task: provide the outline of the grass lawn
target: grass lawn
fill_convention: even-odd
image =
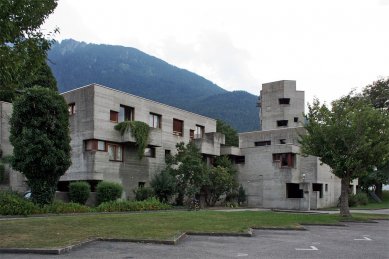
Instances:
[[[198,211],[196,212],[178,211],[164,211],[166,212],[115,214],[98,214],[63,216],[50,216],[42,218],[26,218],[11,220],[0,220],[0,248],[50,248],[66,246],[92,237],[115,238],[172,240],[184,232],[232,232],[237,233],[246,231],[251,227],[275,227],[298,228],[300,223],[319,223],[326,224],[337,223],[342,219],[338,215],[298,214],[267,212],[244,211],[238,212]],[[352,218],[356,220],[375,219],[389,219],[389,215],[370,215],[355,214]]]

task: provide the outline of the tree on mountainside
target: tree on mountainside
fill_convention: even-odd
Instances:
[[[372,171],[373,168],[386,164],[389,159],[389,117],[383,112],[375,108],[362,97],[350,94],[333,102],[330,109],[325,104],[321,105],[319,101],[315,100],[312,105],[309,105],[309,111],[306,116],[307,124],[303,127],[307,130],[305,135],[300,136],[301,149],[302,155],[313,155],[319,157],[322,162],[330,166],[333,173],[341,179],[341,193],[340,212],[341,216],[350,216],[348,201],[350,181],[367,173]]]
[[[217,127],[216,131],[221,133],[225,135],[225,145],[228,146],[234,146],[238,147],[239,145],[239,140],[238,135],[236,130],[226,123],[220,120],[217,120]]]
[[[11,164],[14,169],[21,172],[27,178],[27,182],[32,192],[32,200],[39,204],[47,204],[52,202],[56,189],[59,178],[64,174],[71,164],[68,107],[63,97],[53,90],[41,87],[32,87],[23,92],[13,103],[13,112],[10,121],[10,141],[13,146],[13,155],[11,158]]]
[[[21,0],[17,1],[9,0],[2,0],[0,3],[0,100],[5,101],[12,102],[20,89],[31,87],[37,83],[45,87],[56,89],[56,83],[50,69],[46,63],[47,52],[52,42],[44,38],[51,34],[45,35],[40,28],[49,15],[53,12],[57,5],[57,0]]]

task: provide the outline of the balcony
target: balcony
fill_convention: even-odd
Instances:
[[[196,138],[192,140],[199,149],[202,154],[214,155],[219,156],[220,154],[220,145],[225,143],[225,135],[217,132],[213,132],[211,133],[205,133],[203,137],[201,138]]]
[[[152,146],[158,147],[162,146],[162,130],[157,128],[150,128],[149,131],[149,135],[148,144]],[[122,136],[121,137],[121,142],[129,142],[136,143],[136,141],[134,137],[132,136],[131,131],[131,130],[127,133],[126,133]]]

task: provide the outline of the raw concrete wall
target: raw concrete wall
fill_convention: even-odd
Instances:
[[[103,180],[116,182],[122,184],[124,189],[123,198],[134,198],[133,190],[137,188],[140,182],[149,185],[151,178],[165,167],[165,150],[170,150],[174,156],[176,149],[176,144],[180,142],[189,143],[190,139],[190,130],[195,130],[197,124],[204,127],[204,138],[194,139],[203,154],[218,156],[220,152],[220,145],[224,143],[224,135],[216,132],[216,120],[136,96],[95,84],[93,84],[62,94],[68,103],[75,103],[77,108],[75,114],[71,116],[72,152],[72,165],[60,181],[89,180]],[[110,121],[110,110],[119,112],[120,104],[134,108],[134,120],[149,123],[149,114],[152,113],[161,115],[161,128],[150,128],[149,145],[155,148],[155,157],[145,157],[139,159],[134,138],[130,132],[122,136],[113,127],[118,123]],[[85,151],[85,143],[87,139],[92,139],[121,144],[123,148],[123,161],[110,161],[107,151]],[[183,136],[173,135],[173,119],[178,119],[184,122]]]

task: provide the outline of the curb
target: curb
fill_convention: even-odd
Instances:
[[[311,223],[302,223],[299,225],[308,226],[326,226],[341,227],[349,227],[345,224],[340,224],[334,223],[335,224],[327,223],[329,224],[322,223],[324,224],[318,223],[319,224]]]
[[[273,228],[269,227],[253,227],[253,229],[258,230],[267,230],[284,231],[305,231],[309,230],[303,227],[293,228],[284,227],[286,228],[281,228],[277,227]]]
[[[356,221],[350,220],[341,220],[341,222],[350,223],[379,223],[379,222],[372,220],[358,221],[354,220]]]
[[[222,236],[239,237],[252,237],[254,236],[253,229],[251,228],[245,233],[238,233],[214,232],[186,232],[187,235],[200,236]]]

